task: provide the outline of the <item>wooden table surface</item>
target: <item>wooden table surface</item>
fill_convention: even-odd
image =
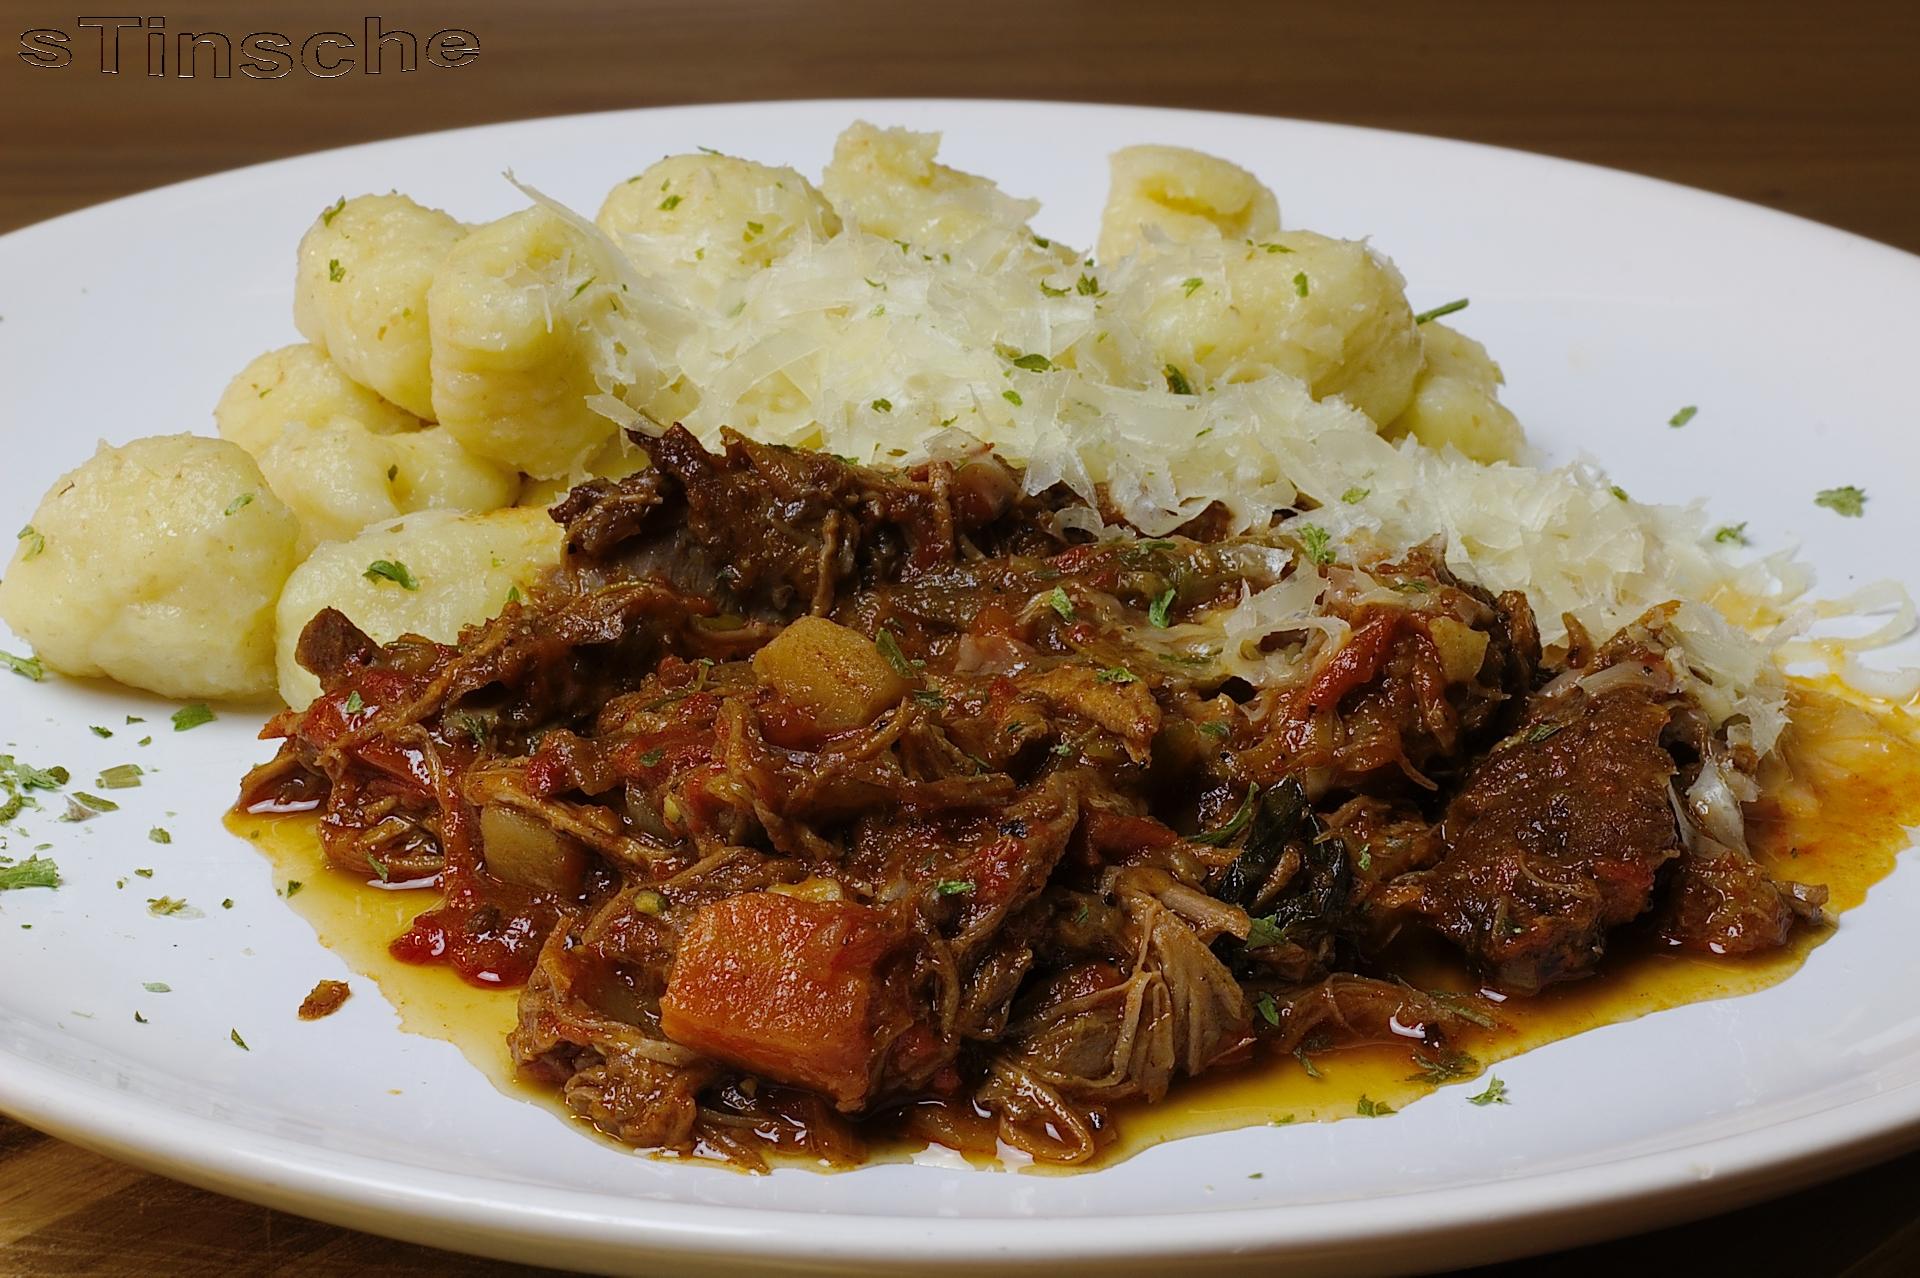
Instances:
[[[825,96],[1002,96],[1168,104],[1333,120],[1492,142],[1638,171],[1750,199],[1920,251],[1920,101],[1911,70],[1920,47],[1920,6],[1901,0],[1833,6],[1632,0],[1580,6],[1537,3],[1129,3],[1124,0],[960,0],[937,6],[900,0],[684,0],[344,4],[286,0],[267,6],[184,4],[166,9],[167,30],[357,32],[366,12],[423,36],[455,24],[479,35],[481,57],[458,69],[263,81],[147,77],[130,40],[121,75],[101,75],[92,45],[77,42],[74,66],[45,71],[11,58],[0,72],[0,230],[174,180],[295,153],[400,134],[514,118],[666,103]],[[0,1119],[0,1271],[10,1274],[332,1274],[533,1273],[326,1227],[149,1176]],[[1482,1274],[1648,1272],[1842,1274],[1862,1278],[1920,1273],[1920,1155],[1782,1201],[1701,1223]],[[75,8],[4,0],[7,34],[40,25],[76,29]]]

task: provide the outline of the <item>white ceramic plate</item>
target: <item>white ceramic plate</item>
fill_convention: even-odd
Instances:
[[[1920,1130],[1920,1002],[1909,981],[1920,872],[1896,872],[1795,977],[1762,994],[1675,1010],[1567,1040],[1501,1066],[1514,1103],[1477,1109],[1446,1089],[1387,1121],[1247,1130],[1171,1143],[1094,1174],[1051,1178],[899,1164],[828,1177],[794,1170],[759,1179],[629,1156],[568,1130],[548,1111],[501,1096],[447,1044],[406,1035],[371,989],[316,1026],[287,1014],[315,978],[348,974],[274,894],[267,864],[218,824],[243,767],[265,754],[250,711],[176,737],[153,698],[53,679],[38,685],[0,673],[0,742],[24,758],[89,771],[133,756],[160,769],[110,818],[46,829],[67,884],[0,896],[0,1107],[56,1134],[213,1189],[343,1224],[497,1256],[613,1271],[885,1267],[1120,1272],[1244,1265],[1321,1274],[1435,1267],[1565,1245],[1727,1207],[1913,1145]],[[968,102],[816,102],[671,109],[530,122],[380,143],[228,173],[101,206],[0,238],[0,516],[22,520],[49,481],[105,439],[210,428],[210,409],[227,379],[257,352],[297,338],[289,317],[294,243],[315,212],[343,193],[398,188],[474,222],[520,206],[504,169],[589,212],[608,187],[666,153],[704,145],[816,172],[851,118],[946,131],[944,159],[1046,201],[1037,229],[1080,244],[1093,238],[1109,150],[1142,140],[1192,145],[1245,162],[1278,191],[1287,224],[1375,239],[1405,270],[1417,308],[1471,295],[1461,326],[1488,343],[1507,369],[1510,402],[1550,455],[1596,454],[1637,497],[1705,497],[1768,548],[1801,537],[1827,591],[1903,570],[1920,535],[1920,439],[1910,427],[1913,316],[1920,313],[1920,260],[1833,230],[1682,188],[1563,162],[1424,138],[1278,120],[1093,106]],[[1851,482],[1870,490],[1867,518],[1846,521],[1811,504],[1817,489]],[[143,714],[160,738],[145,752],[87,731]],[[213,906],[202,918],[149,916],[144,897],[163,893]],[[1666,421],[1684,403],[1701,409],[1684,431]],[[153,823],[173,830],[169,847],[145,841]]]

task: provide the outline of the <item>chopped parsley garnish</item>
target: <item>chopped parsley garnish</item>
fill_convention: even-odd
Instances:
[[[385,883],[390,881],[390,870],[384,860],[372,854],[368,854],[365,859],[368,865],[373,871],[381,882]],[[230,902],[225,902],[224,905],[230,905]]]
[[[302,882],[298,880],[289,880],[286,885],[285,892],[285,896],[290,898],[298,893],[304,886]]]
[[[1419,1072],[1407,1080],[1440,1084],[1472,1076],[1480,1067],[1476,1058],[1464,1052],[1450,1051],[1434,1056],[1415,1054],[1413,1060]]]
[[[1081,274],[1076,283],[1075,290],[1081,295],[1090,296],[1099,294],[1099,285],[1097,277],[1086,274]]]
[[[915,668],[902,651],[896,638],[890,631],[883,628],[877,634],[875,640],[876,647],[892,669],[902,678],[911,679],[916,675]]]
[[[1466,309],[1469,304],[1469,299],[1461,298],[1423,312],[1416,314],[1414,318],[1416,324],[1424,324],[1434,320],[1457,312]]]
[[[330,226],[332,221],[343,209],[346,202],[346,196],[340,195],[333,204],[324,209],[320,216],[323,226]]]
[[[70,798],[69,820],[85,820],[87,816],[75,816],[72,810],[76,805],[89,810],[88,814],[112,812],[119,810],[119,805],[113,801],[85,792],[76,791]]]
[[[1280,1021],[1279,1013],[1272,994],[1268,992],[1262,992],[1255,998],[1255,1009],[1263,1020],[1270,1026],[1277,1027]]]
[[[343,707],[346,714],[357,714],[364,710],[364,700],[361,693],[358,689],[354,689],[350,694]]]
[[[1301,525],[1298,531],[1305,552],[1310,560],[1317,565],[1324,566],[1333,563],[1335,557],[1331,545],[1331,535],[1324,529],[1312,524]]]
[[[890,413],[893,407],[889,399],[883,398],[875,398],[871,403],[871,408],[875,411],[881,413]]]
[[[157,844],[171,844],[172,840],[170,832],[162,827],[152,827],[148,836],[150,841]]]
[[[750,240],[764,232],[764,225],[760,222],[748,220],[745,224],[745,230],[743,234],[743,240]]]
[[[330,282],[337,283],[345,280],[346,270],[337,258],[328,260],[328,277]]]
[[[225,508],[222,514],[226,517],[231,517],[252,503],[255,499],[256,494],[252,492],[238,494]]]
[[[0,866],[0,891],[38,887],[45,888],[57,888],[61,881],[57,865],[53,860],[36,855],[15,864]]]
[[[148,993],[162,994],[171,992],[171,988],[167,983],[163,982],[154,981],[152,982],[144,982],[143,987]]]
[[[0,649],[0,663],[6,666],[13,673],[37,682],[43,680],[45,676],[44,666],[37,656],[20,657]]]
[[[1049,372],[1053,367],[1049,358],[1042,354],[1036,353],[1029,353],[1010,360],[1014,367],[1033,372]]]
[[[1007,389],[1002,392],[1002,398],[1006,400],[1016,407],[1022,406],[1024,401],[1020,395],[1013,389]]]
[[[1310,287],[1310,281],[1305,272],[1297,272],[1292,279],[1294,290],[1297,296],[1304,298],[1309,295]]]
[[[136,868],[133,872],[135,876],[150,879],[154,876],[154,870],[149,867]]]
[[[676,208],[682,201],[682,197],[678,194],[670,194],[663,199],[657,207],[663,211],[670,211]]]
[[[1169,627],[1170,610],[1177,597],[1177,588],[1169,586],[1152,600],[1148,612],[1149,623],[1156,628],[1165,629]]]
[[[185,910],[189,906],[186,900],[169,896],[163,896],[156,898],[149,898],[147,902],[149,913],[158,916],[169,916],[177,914]]]
[[[946,896],[964,894],[972,894],[975,890],[975,885],[972,880],[941,880],[935,886],[935,890],[939,895]]]
[[[1202,287],[1204,282],[1202,277],[1188,277],[1181,286],[1185,295],[1191,297],[1196,291]]]
[[[1201,723],[1198,730],[1207,735],[1220,739],[1225,739],[1230,733],[1229,725],[1222,721],[1215,720]]]
[[[1347,489],[1340,497],[1343,504],[1357,504],[1370,494],[1370,488],[1355,486]]]
[[[239,1034],[237,1029],[230,1029],[230,1041],[242,1050],[250,1051],[250,1049],[245,1041]]]
[[[1138,681],[1136,676],[1129,670],[1123,667],[1107,667],[1098,670],[1095,677],[1097,682],[1107,684],[1130,684]]]
[[[1046,238],[1030,232],[1033,243],[1038,247],[1042,249],[1046,249],[1052,247],[1052,241]]]
[[[1509,1104],[1506,1085],[1497,1077],[1491,1077],[1485,1089],[1478,1093],[1467,1097],[1469,1103],[1482,1107],[1494,1104]]]
[[[590,276],[578,285],[570,296],[570,300],[576,299],[589,287],[596,281],[597,276]],[[389,478],[393,478],[393,473],[390,469]]]
[[[1541,742],[1555,735],[1566,727],[1565,722],[1542,722],[1535,725],[1527,730],[1523,737],[1524,741],[1531,744]]]
[[[915,689],[910,695],[911,699],[918,704],[934,708],[945,707],[947,698],[939,692],[925,689]]]
[[[221,903],[221,908],[226,909],[231,909],[234,903],[232,898],[224,898]]]
[[[183,707],[172,714],[171,721],[176,732],[186,731],[213,721],[217,717],[205,703],[196,702]]]
[[[1069,295],[1069,289],[1053,286],[1043,280],[1039,282],[1040,290],[1045,297],[1063,297]]]
[[[1680,428],[1685,426],[1697,415],[1698,409],[1693,405],[1687,405],[1676,411],[1669,420],[1669,427]]]
[[[1816,495],[1815,505],[1832,510],[1843,517],[1856,518],[1863,514],[1867,493],[1859,487],[1850,485],[1822,490]]]
[[[106,789],[120,789],[140,787],[143,770],[138,764],[127,763],[113,766],[103,770],[97,778],[97,785]]]
[[[1168,389],[1172,394],[1190,396],[1195,394],[1193,387],[1179,367],[1169,363],[1163,370]]]
[[[1610,493],[1619,501],[1626,502],[1631,500],[1627,492],[1620,486],[1616,484],[1609,487]]]
[[[375,560],[365,569],[362,575],[370,581],[386,580],[394,583],[409,591],[418,591],[419,583],[403,562],[388,560]]]
[[[1256,916],[1251,919],[1249,931],[1244,943],[1247,949],[1258,949],[1284,942],[1287,938],[1287,926],[1276,923],[1272,916]]]
[[[1310,1054],[1304,1045],[1296,1047],[1293,1054],[1309,1078],[1318,1079],[1323,1076],[1314,1063]]]
[[[1396,1110],[1388,1104],[1374,1101],[1363,1093],[1356,1102],[1356,1113],[1359,1116],[1372,1118],[1394,1114]]]
[[[22,528],[16,538],[25,544],[21,555],[22,561],[33,559],[45,550],[45,538],[31,523]]]
[[[1720,544],[1746,545],[1750,543],[1746,535],[1747,522],[1743,521],[1737,524],[1725,525],[1716,530],[1713,535],[1713,540]]]
[[[644,752],[638,757],[637,762],[641,767],[650,768],[658,765],[664,760],[664,749],[660,747],[655,747]]]
[[[1073,602],[1062,587],[1056,586],[1046,597],[1047,605],[1064,620],[1071,621],[1075,620],[1075,610]]]
[[[145,1024],[149,1023],[142,1013],[136,1010],[133,1014],[134,1021],[139,1024]]]
[[[108,739],[112,738],[114,734],[111,729],[106,728],[102,726],[90,725],[88,730],[99,738]]]
[[[1231,841],[1250,825],[1254,813],[1257,788],[1251,785],[1239,808],[1227,822],[1216,829],[1192,835],[1188,841],[1209,846],[1223,846]]]

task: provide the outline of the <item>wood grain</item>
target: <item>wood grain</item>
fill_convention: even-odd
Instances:
[[[1529,3],[1129,3],[1122,0],[927,4],[888,0],[656,0],[619,6],[579,1],[355,4],[283,0],[270,6],[190,4],[165,9],[168,31],[357,31],[367,11],[422,36],[455,24],[479,35],[482,56],[466,68],[267,82],[146,76],[134,61],[115,77],[98,73],[84,44],[71,68],[38,71],[11,57],[0,71],[0,231],[163,183],[281,156],[388,136],[514,118],[669,103],[835,96],[997,96],[1164,104],[1325,119],[1491,142],[1634,170],[1750,199],[1920,251],[1920,100],[1910,71],[1920,42],[1920,6],[1901,0],[1821,7],[1717,1],[1628,0],[1581,6]],[[529,1274],[537,1271],[461,1258],[300,1220],[146,1175],[0,1119],[0,1270],[8,1274]],[[1640,1272],[1828,1273],[1873,1278],[1920,1273],[1920,1155],[1758,1209],[1537,1262],[1478,1271],[1489,1278],[1551,1270],[1568,1278]],[[5,0],[0,38],[32,26],[73,26],[76,9]]]

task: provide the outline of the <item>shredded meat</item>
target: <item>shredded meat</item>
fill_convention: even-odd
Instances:
[[[277,811],[317,809],[327,858],[357,876],[436,883],[442,899],[393,944],[396,954],[520,992],[512,1058],[594,1127],[635,1146],[717,1154],[757,1168],[774,1149],[839,1163],[863,1156],[862,1121],[879,1115],[971,1150],[1001,1139],[1050,1162],[1084,1162],[1110,1139],[1117,1106],[1161,1100],[1184,1079],[1265,1056],[1392,1042],[1433,1052],[1490,1017],[1478,997],[1418,989],[1396,978],[1396,947],[1410,930],[1444,937],[1485,980],[1519,995],[1592,971],[1619,930],[1643,919],[1674,943],[1730,952],[1774,947],[1819,904],[1810,891],[1776,884],[1733,842],[1690,828],[1673,796],[1705,766],[1739,768],[1663,663],[1658,619],[1549,661],[1523,597],[1490,594],[1448,573],[1438,544],[1387,562],[1315,566],[1272,536],[1227,537],[1221,512],[1202,513],[1170,538],[1069,534],[1056,519],[1070,494],[1023,495],[1021,476],[985,452],[891,472],[727,435],[717,452],[676,428],[637,437],[652,465],[627,479],[583,483],[553,509],[569,551],[552,580],[454,643],[374,642],[337,611],[316,616],[298,643],[324,694],[268,725],[284,747],[244,783],[242,804]],[[1297,656],[1297,679],[1250,689],[1197,641],[1210,617],[1301,572],[1320,576],[1327,630],[1273,637]]]
[[[339,1009],[351,994],[349,983],[331,979],[323,979],[316,984],[303,1000],[298,1009],[298,1017],[303,1020],[317,1020],[330,1015]]]

